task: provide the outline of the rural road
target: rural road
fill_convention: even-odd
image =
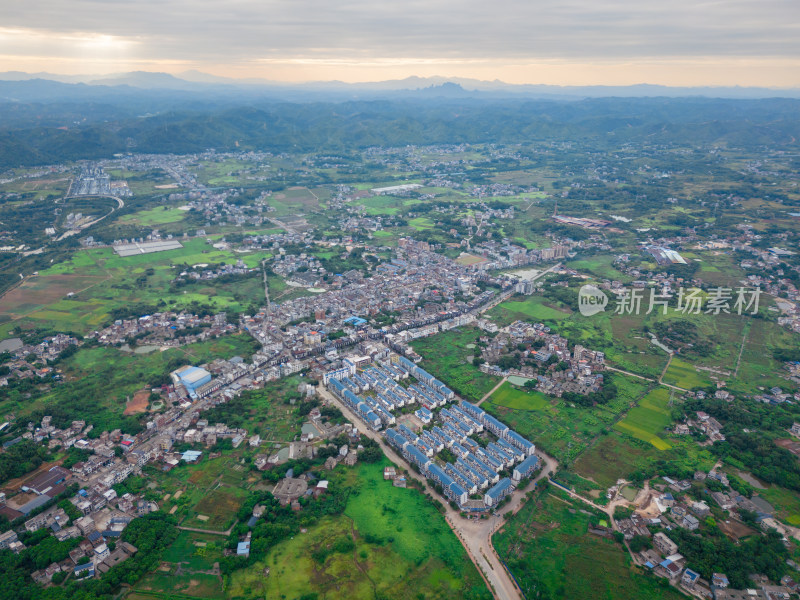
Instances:
[[[503,377],[500,382],[496,385],[479,400],[475,405],[480,405],[485,401],[500,387],[508,380],[508,377]]]
[[[200,528],[187,527],[183,526],[176,526],[176,528],[180,530],[201,533],[214,535],[225,536],[226,537],[230,535],[234,527],[239,523],[237,519],[231,526],[228,530],[224,531],[209,530]]]
[[[473,562],[488,584],[496,600],[522,600],[522,594],[513,579],[500,560],[492,545],[491,537],[505,522],[504,514],[510,511],[517,512],[524,503],[524,494],[535,486],[536,482],[547,477],[558,469],[558,464],[555,459],[537,452],[544,466],[534,480],[523,490],[516,490],[511,497],[511,501],[496,514],[486,519],[466,519],[461,517],[459,511],[453,509],[447,502],[443,502],[446,520],[461,542]],[[359,428],[365,435],[379,444],[387,457],[399,467],[408,471],[408,476],[415,479],[435,498],[440,497],[428,484],[426,479],[420,474],[409,468],[409,464],[390,446],[386,442],[381,434],[371,430],[345,405],[321,386],[318,391],[321,397],[338,407],[347,419]]]

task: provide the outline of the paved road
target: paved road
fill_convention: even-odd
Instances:
[[[461,542],[471,559],[483,576],[497,600],[522,600],[522,595],[516,584],[504,567],[492,545],[491,536],[505,523],[504,514],[510,511],[517,512],[524,503],[524,494],[532,489],[538,481],[556,471],[559,465],[555,459],[537,452],[543,463],[543,467],[534,480],[523,490],[515,490],[511,500],[497,514],[485,519],[465,519],[460,516],[460,512],[452,508],[448,503],[444,502],[446,520]],[[408,470],[408,474],[422,484],[423,488],[434,497],[440,497],[429,485],[423,476],[408,467],[408,463],[392,447],[387,444],[381,434],[371,430],[345,405],[321,386],[318,391],[322,397],[337,406],[347,418],[370,438],[379,443],[386,456],[399,467]]]

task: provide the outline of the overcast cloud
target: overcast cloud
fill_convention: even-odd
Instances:
[[[31,2],[4,0],[0,28],[0,54],[7,71],[34,61],[54,59],[56,64],[85,64],[147,64],[201,68],[228,64],[234,67],[266,68],[271,65],[310,64],[344,67],[355,64],[409,66],[429,64],[464,68],[481,63],[496,65],[561,61],[565,63],[692,61],[784,61],[795,65],[800,56],[800,2],[796,0],[658,1],[598,0],[410,0],[394,2],[299,0],[237,0],[222,2],[215,0],[42,0]]]

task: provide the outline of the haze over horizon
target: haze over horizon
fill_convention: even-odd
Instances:
[[[34,4],[15,3],[4,7],[4,22],[0,30],[0,71],[47,72],[65,75],[141,71],[164,72],[176,75],[194,69],[214,75],[235,78],[261,78],[292,83],[337,80],[349,83],[436,76],[496,80],[516,84],[586,85],[753,86],[781,88],[800,87],[800,5],[790,0],[710,2],[635,3],[630,0],[616,0],[599,6],[586,0],[571,0],[557,5],[509,0],[489,5],[477,1],[457,2],[450,0],[379,5],[356,0],[337,6],[317,0],[302,2],[240,0],[236,3],[141,0],[116,2],[113,11],[100,11],[91,0],[80,0],[67,4],[47,0]]]

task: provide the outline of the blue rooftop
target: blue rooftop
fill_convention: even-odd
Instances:
[[[486,492],[486,495],[494,499],[499,498],[506,490],[510,488],[512,483],[510,479],[506,478],[503,478],[496,484]]]

